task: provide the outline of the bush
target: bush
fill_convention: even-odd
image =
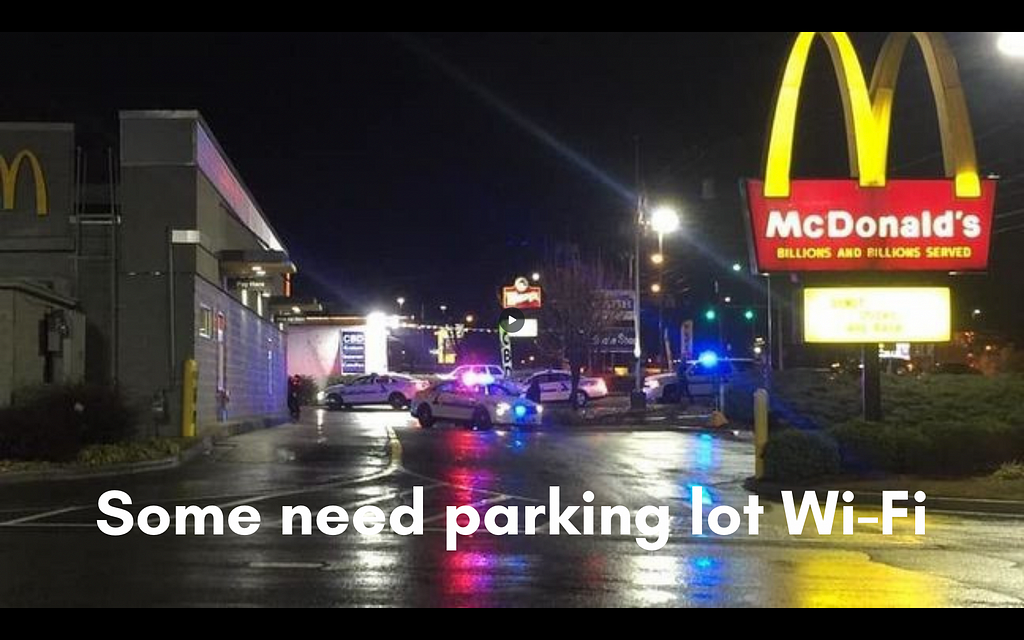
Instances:
[[[780,481],[799,481],[838,474],[841,468],[839,450],[835,441],[824,433],[791,429],[772,434],[764,452],[766,477],[771,480]]]
[[[42,387],[19,392],[16,405],[0,412],[0,459],[63,462],[73,461],[84,446],[110,444],[129,440],[135,434],[135,416],[115,390],[99,387],[81,385],[61,387]]]
[[[963,421],[940,423],[921,429],[927,441],[925,449],[916,453],[910,462],[914,467],[914,472],[947,476],[959,476],[982,472],[991,472],[1005,462],[1015,460],[1023,453],[1019,433],[1004,423],[989,419],[970,422]]]
[[[1024,481],[1024,463],[1019,462],[1003,464],[993,476],[996,480],[1008,482],[1017,482]]]

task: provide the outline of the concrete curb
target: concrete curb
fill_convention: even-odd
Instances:
[[[1011,517],[1024,517],[1024,501],[1020,501],[978,498],[958,498],[929,495],[926,504],[927,508],[931,512]],[[743,483],[744,488],[772,502],[780,503],[782,491],[793,491],[795,495],[801,496],[808,491],[815,491],[820,495],[837,490],[811,487],[800,487],[749,478]],[[854,491],[854,504],[873,506],[880,506],[882,502],[882,492]],[[905,490],[912,496],[915,491],[914,487],[893,487],[893,490]],[[913,506],[912,500],[899,506]]]

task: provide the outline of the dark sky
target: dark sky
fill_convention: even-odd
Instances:
[[[414,309],[446,303],[462,312],[490,313],[497,286],[542,265],[546,247],[570,241],[611,260],[628,250],[627,228],[634,190],[634,137],[642,139],[644,177],[653,199],[672,199],[685,214],[686,238],[668,247],[696,292],[716,271],[709,254],[726,263],[745,259],[737,180],[758,174],[777,79],[793,33],[652,33],[648,34],[514,33],[488,34],[4,34],[4,51],[19,52],[16,64],[6,65],[0,120],[59,120],[77,123],[83,143],[93,148],[113,144],[117,109],[200,109],[282,238],[302,272],[301,291],[331,302],[336,310],[367,311],[405,295]],[[961,60],[984,168],[1007,178],[999,208],[1006,213],[1024,207],[1024,125],[1019,120],[1024,98],[1024,63],[1014,66],[996,56],[993,32],[948,33]],[[798,144],[797,172],[804,176],[843,175],[845,151],[836,86],[820,50],[812,64]],[[894,127],[894,167],[904,175],[937,175],[941,168],[936,126],[918,53],[909,58]],[[1024,235],[1014,232],[999,236],[996,272],[971,294],[1022,298],[1013,247]],[[883,34],[854,33],[869,68]],[[702,201],[699,186],[713,177],[717,199]],[[1020,312],[1006,307],[1004,323],[1022,325]],[[1024,224],[1023,216],[1004,219],[1002,227]]]

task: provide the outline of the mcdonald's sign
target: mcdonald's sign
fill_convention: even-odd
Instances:
[[[31,150],[22,150],[14,155],[13,160],[9,163],[4,156],[0,153],[0,199],[0,211],[16,211],[19,178],[22,168],[27,166],[31,172],[31,176],[35,187],[35,211],[38,216],[46,216],[49,212],[48,194],[45,175],[37,157]]]
[[[894,32],[886,39],[869,85],[849,35],[845,32],[800,32],[792,49],[781,82],[771,128],[764,179],[746,182],[754,263],[761,272],[933,271],[956,272],[984,271],[988,268],[996,190],[995,182],[979,177],[973,133],[956,60],[940,32]],[[811,48],[819,38],[825,44],[838,77],[845,118],[851,179],[847,180],[798,180],[791,177],[792,157],[802,85]],[[889,180],[887,174],[891,124],[896,87],[905,53],[913,40],[923,51],[937,109],[945,168],[944,178],[921,180]]]

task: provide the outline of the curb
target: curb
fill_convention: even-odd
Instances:
[[[201,442],[178,454],[163,459],[131,463],[125,463],[93,468],[57,468],[34,471],[0,473],[0,486],[41,482],[49,482],[70,481],[134,475],[175,469],[208,453],[212,448],[212,441],[208,437]]]
[[[980,515],[1004,517],[1024,517],[1024,501],[977,498],[958,498],[929,495],[926,504],[929,511],[934,512],[967,515]],[[815,491],[820,495],[837,489],[825,489],[810,487],[796,487],[749,478],[742,483],[744,488],[772,502],[781,503],[781,495],[783,491],[791,491],[798,496],[808,491]],[[853,492],[855,497],[853,504],[873,506],[881,506],[883,493],[866,491]],[[913,495],[913,487],[899,490],[907,490],[909,494]],[[911,500],[899,505],[905,506],[913,504]]]
[[[93,468],[60,467],[35,471],[0,472],[0,486],[25,483],[69,481],[133,475],[174,469],[210,452],[216,442],[237,436],[286,424],[287,420],[275,418],[244,420],[223,424],[210,428],[201,429],[201,442],[181,452],[177,455],[158,460],[130,463],[125,463]]]

